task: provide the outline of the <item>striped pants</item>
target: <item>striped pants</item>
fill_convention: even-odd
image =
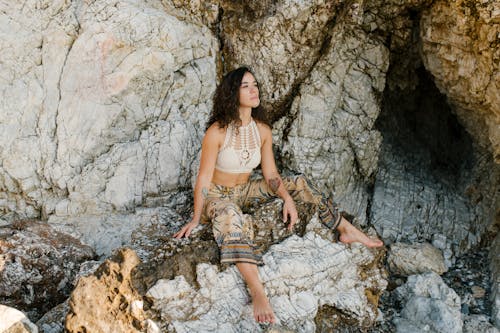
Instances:
[[[251,218],[242,212],[242,208],[252,205],[259,205],[276,197],[276,195],[270,188],[264,179],[257,179],[233,187],[211,184],[204,204],[202,221],[211,221],[214,237],[221,251],[221,263],[249,263],[262,265],[262,257],[253,242],[253,231]],[[283,177],[283,184],[294,200],[318,205],[320,219],[323,224],[334,230],[340,222],[341,216],[335,204],[327,200],[324,195],[313,187],[304,176]]]

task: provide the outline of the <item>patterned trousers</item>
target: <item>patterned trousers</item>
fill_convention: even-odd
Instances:
[[[242,208],[252,205],[260,205],[276,197],[275,193],[269,187],[265,179],[250,180],[245,184],[229,187],[211,183],[204,205],[202,221],[211,221],[214,237],[221,251],[221,263],[249,263],[262,265],[262,257],[253,242],[253,231],[251,218],[242,212]],[[323,194],[313,187],[303,175],[289,177],[283,177],[283,183],[285,187],[295,201],[300,201],[317,205],[321,222],[334,231],[340,222],[341,216],[336,206],[332,201],[328,201]]]

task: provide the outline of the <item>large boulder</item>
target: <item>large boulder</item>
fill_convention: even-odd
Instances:
[[[436,273],[432,272],[419,275],[413,275],[408,278],[406,284],[396,289],[397,296],[403,306],[402,310],[394,320],[397,333],[412,332],[426,332],[437,333],[441,332],[458,333],[462,332],[463,324],[461,316],[461,305],[460,298],[453,289],[449,288]]]
[[[107,0],[98,2],[49,2],[41,7],[38,1],[28,1],[23,4],[1,4],[2,36],[0,44],[2,50],[9,50],[8,55],[2,51],[2,79],[0,83],[1,99],[7,101],[0,106],[0,142],[1,148],[0,185],[4,190],[0,195],[0,211],[7,213],[6,218],[25,217],[71,216],[99,214],[114,211],[125,212],[145,203],[151,197],[155,198],[189,183],[191,163],[196,157],[216,82],[216,60],[218,44],[208,27],[178,19],[175,11],[167,12],[160,2]]]
[[[218,249],[209,225],[200,225],[188,239],[177,240],[172,238],[173,230],[157,224],[134,234],[132,245],[144,259],[141,263],[133,250],[125,249],[104,263],[93,275],[81,278],[71,296],[70,305],[71,309],[66,319],[66,330],[76,333],[82,326],[91,331],[133,332],[147,329],[164,331],[176,328],[176,332],[237,330],[262,331],[261,327],[254,321],[246,287],[235,266],[224,266],[219,263]],[[308,204],[298,204],[300,221],[296,226],[296,234],[286,230],[286,225],[281,218],[282,201],[278,199],[255,208],[247,217],[253,221],[256,243],[264,253],[265,265],[260,268],[260,275],[282,327],[282,331],[302,329],[306,332],[314,332],[316,315],[321,315],[325,305],[344,313],[347,320],[354,321],[358,327],[372,326],[378,315],[378,300],[386,285],[386,273],[382,266],[384,250],[372,250],[360,245],[347,245],[335,243],[332,232],[320,224],[312,206]]]
[[[133,250],[124,249],[117,252],[115,256],[105,261],[93,275],[80,278],[76,287],[72,292],[69,302],[70,310],[66,317],[65,328],[67,332],[121,332],[126,333],[141,332],[146,326],[143,310],[143,299],[131,285],[130,276],[132,270],[139,264],[140,260]]]
[[[291,106],[290,115],[278,123],[277,130],[283,133],[283,146],[282,151],[287,167],[301,172],[311,179],[325,192],[334,192],[336,201],[349,213],[359,217],[360,224],[366,222],[366,212],[370,195],[366,183],[373,175],[376,169],[381,140],[380,133],[373,127],[380,111],[377,95],[383,91],[385,84],[385,73],[389,65],[389,52],[381,41],[375,39],[358,27],[344,23],[336,25],[330,37],[329,45],[298,90]]]

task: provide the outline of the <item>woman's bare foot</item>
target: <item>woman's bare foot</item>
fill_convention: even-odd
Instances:
[[[252,302],[255,320],[260,323],[275,323],[275,318],[274,313],[267,297],[264,291],[257,292],[252,292]]]
[[[383,242],[378,239],[373,239],[369,237],[364,233],[358,229],[349,222],[343,217],[337,229],[340,234],[339,240],[343,243],[350,243],[357,242],[361,243],[367,247],[372,248],[379,247],[383,246]]]

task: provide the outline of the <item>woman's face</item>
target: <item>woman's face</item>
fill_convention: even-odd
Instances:
[[[239,90],[239,101],[240,107],[249,107],[253,108],[258,107],[260,103],[258,83],[256,81],[254,77],[250,72],[246,72],[243,77]]]

